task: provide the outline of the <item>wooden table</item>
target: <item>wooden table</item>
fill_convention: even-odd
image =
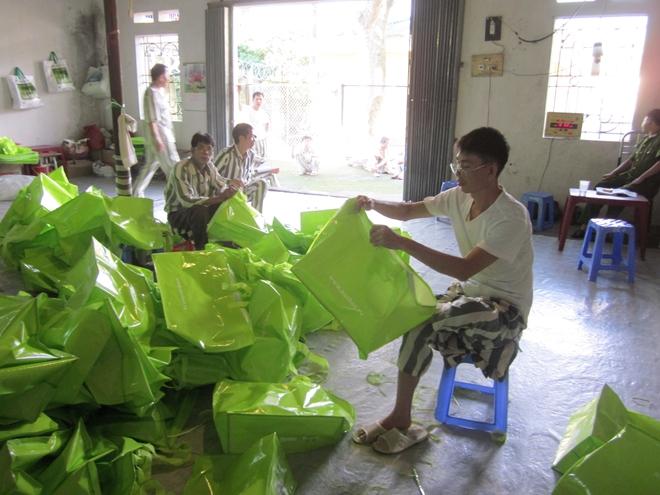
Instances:
[[[635,222],[637,241],[639,247],[641,260],[644,260],[647,240],[648,221],[650,212],[650,202],[644,197],[639,195],[635,198],[597,194],[595,190],[589,190],[583,195],[584,192],[576,188],[569,188],[569,194],[566,199],[563,216],[560,228],[558,240],[558,250],[562,251],[564,247],[571,221],[573,217],[575,206],[580,203],[604,205],[613,205],[634,208]]]

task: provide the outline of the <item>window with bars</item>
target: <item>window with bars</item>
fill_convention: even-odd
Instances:
[[[581,140],[617,141],[631,129],[640,81],[640,69],[646,33],[647,16],[625,16],[612,16],[561,18],[555,19],[555,29],[549,71],[548,89],[546,103],[546,112],[575,112],[584,114]]]
[[[143,93],[151,83],[150,69],[157,63],[161,63],[167,66],[170,80],[168,87],[171,115],[172,121],[182,121],[182,100],[178,34],[158,34],[154,35],[139,35],[135,37],[137,73],[137,81],[139,98],[140,118],[144,117],[143,102]]]

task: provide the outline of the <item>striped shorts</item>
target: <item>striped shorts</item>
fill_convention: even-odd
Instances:
[[[401,372],[415,376],[421,376],[428,368],[431,362],[434,349],[440,352],[444,359],[446,366],[454,367],[468,356],[486,377],[497,379],[504,377],[516,355],[522,331],[526,326],[525,322],[517,307],[504,300],[494,297],[472,297],[466,296],[460,283],[456,282],[449,287],[446,294],[438,298],[435,315],[428,321],[404,335],[399,353],[398,366]]]

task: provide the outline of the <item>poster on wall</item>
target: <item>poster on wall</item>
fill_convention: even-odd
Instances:
[[[183,89],[185,93],[206,93],[206,71],[204,63],[183,63]]]

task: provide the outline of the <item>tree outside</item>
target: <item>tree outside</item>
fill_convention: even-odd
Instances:
[[[402,165],[405,134],[408,73],[410,0],[359,0],[353,1],[297,3],[234,8],[234,20],[237,51],[235,59],[237,120],[248,120],[251,95],[257,90],[264,94],[263,106],[270,119],[267,154],[268,162],[281,170],[279,177],[282,188],[348,195],[363,192],[398,200],[402,195],[402,181],[397,177]],[[316,158],[317,173],[305,173],[304,161],[310,162]],[[378,167],[378,154],[388,163],[387,167]],[[388,138],[384,150],[381,144],[383,136]]]

